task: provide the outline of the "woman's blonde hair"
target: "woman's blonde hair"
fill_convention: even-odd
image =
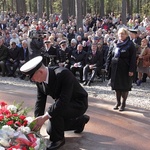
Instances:
[[[121,28],[118,30],[118,34],[121,33],[123,33],[127,35],[128,37],[129,33],[128,30],[125,28]]]

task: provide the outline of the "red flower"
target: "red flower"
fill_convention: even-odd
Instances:
[[[27,117],[23,115],[22,115],[18,117],[22,120],[23,120]]]
[[[8,114],[7,113],[6,118],[11,118],[12,116],[12,114]]]
[[[12,114],[12,116],[16,117],[20,116],[17,114]]]
[[[16,149],[27,150],[27,148],[22,146],[19,145],[21,144],[18,144],[9,148],[6,149],[8,150],[12,150]]]
[[[10,126],[14,124],[14,122],[12,121],[8,121],[6,124]]]
[[[7,102],[6,104],[3,100],[1,103],[0,101],[0,106],[3,107],[7,105]]]
[[[27,120],[24,120],[23,124],[21,125],[26,126],[27,126]]]
[[[15,124],[16,125],[19,127],[21,126],[21,123],[18,121],[16,121]]]
[[[3,121],[4,117],[3,115],[0,115],[0,121]]]
[[[0,114],[6,115],[10,114],[10,111],[5,108],[1,109],[0,110]]]

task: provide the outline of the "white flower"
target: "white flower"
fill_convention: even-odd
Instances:
[[[35,150],[39,150],[40,142],[41,142],[39,137],[38,139],[37,137],[36,144],[37,144],[34,148]]]
[[[15,132],[15,130],[9,126],[8,125],[4,125],[1,129],[0,131],[1,131],[0,137],[2,137],[2,138],[7,140],[13,137]]]
[[[6,139],[0,138],[0,144],[5,147],[9,147],[10,145],[8,141]]]
[[[5,148],[1,146],[0,145],[0,150],[5,150]]]
[[[2,126],[1,130],[9,132],[14,132],[15,130],[11,127],[9,125],[6,125]]]
[[[31,132],[31,129],[28,127],[20,126],[22,127],[20,127],[16,130],[23,132],[23,133],[27,133],[27,134]]]
[[[27,117],[24,119],[28,121],[27,122],[28,125],[34,120],[33,117]]]
[[[17,111],[17,107],[13,105],[8,105],[7,108],[8,110],[14,113],[18,112]]]
[[[14,136],[14,134],[15,130],[9,126],[8,125],[4,125],[1,129],[2,132],[4,132],[3,136],[6,138],[10,137],[8,138],[10,138]]]

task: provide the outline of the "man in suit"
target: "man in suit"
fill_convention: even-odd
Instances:
[[[85,65],[86,53],[87,52],[83,51],[83,47],[82,44],[78,44],[77,49],[73,51],[72,52],[70,62],[71,65],[70,69],[72,73],[76,76],[76,72],[78,71],[80,75],[80,81],[82,84],[83,78],[83,68]]]
[[[39,56],[32,59],[23,65],[20,69],[22,72],[30,77],[32,81],[36,82],[37,88],[37,100],[35,106],[35,120],[34,120],[36,123],[34,127],[34,130],[39,130],[42,126],[46,120],[49,120],[49,124],[47,127],[47,132],[50,136],[51,145],[47,146],[47,150],[57,149],[58,148],[65,144],[64,131],[72,130],[76,133],[81,133],[84,129],[85,124],[89,121],[89,116],[83,114],[87,111],[88,105],[88,95],[87,93],[82,87],[71,72],[66,68],[62,67],[49,68],[44,66],[42,63],[42,58],[43,57]],[[46,113],[44,114],[45,110],[46,100],[48,95],[52,97],[54,99],[54,103],[50,106]]]
[[[6,62],[6,66],[8,73],[8,77],[12,77],[10,76],[16,77],[16,74],[15,74],[18,67],[19,67],[20,49],[16,44],[15,42],[11,42],[10,45],[10,47],[8,51],[8,56]]]
[[[141,38],[139,36],[139,31],[136,29],[129,29],[129,33],[130,37],[134,44],[136,49],[136,61],[140,52],[141,40]],[[134,74],[133,78],[133,82],[136,83],[138,79],[138,75],[137,70],[136,68]],[[137,66],[136,67],[137,69]]]
[[[6,30],[7,25],[6,24],[6,20],[2,20],[4,21],[1,21],[0,25],[0,29],[5,30]]]
[[[20,53],[19,57],[20,55],[19,62],[20,60],[19,67],[20,67],[24,64],[29,60],[29,55],[28,44],[26,40],[23,40],[21,44],[22,45],[20,49]],[[24,79],[25,77],[25,75],[20,72],[21,76],[20,74],[20,79]]]
[[[97,50],[98,48],[96,43],[92,43],[91,49],[87,54],[86,60],[86,64],[83,69],[83,78],[84,84],[83,82],[84,87],[86,85],[90,86],[98,72],[102,69],[103,63],[103,55],[102,51],[99,51]],[[91,73],[91,74],[88,80],[88,75],[90,71]]]

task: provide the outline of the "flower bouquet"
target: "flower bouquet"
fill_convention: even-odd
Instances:
[[[32,131],[32,130],[34,126],[33,118],[31,117],[26,117],[28,110],[27,108],[23,109],[22,108],[22,103],[20,104],[8,105],[3,101],[4,102],[0,102],[0,150],[42,150],[45,148],[45,144],[44,140],[41,135],[36,132]]]

